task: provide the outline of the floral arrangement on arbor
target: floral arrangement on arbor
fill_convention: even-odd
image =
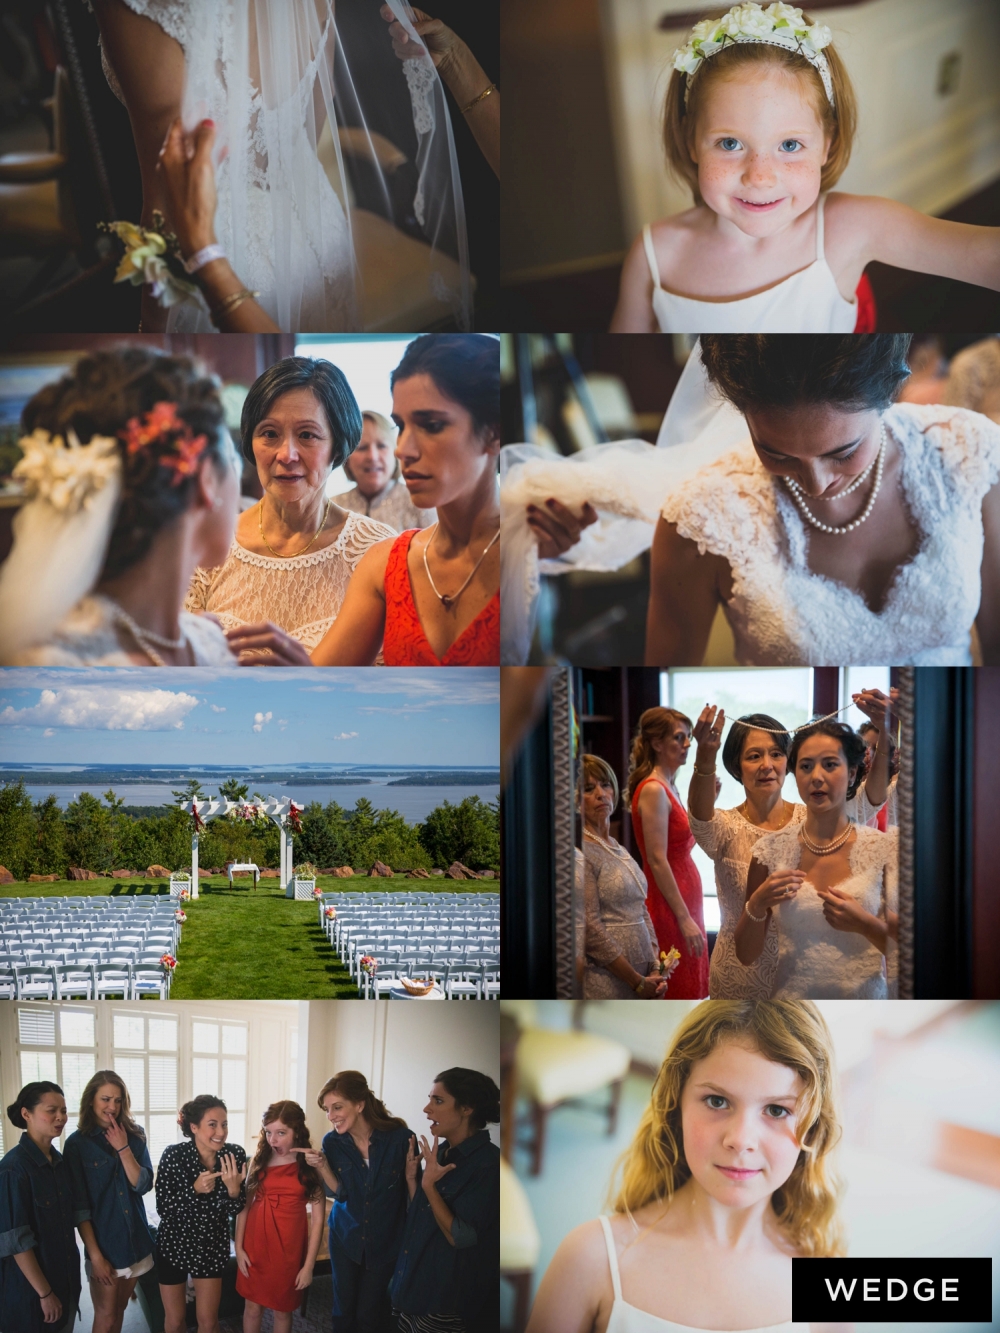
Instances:
[[[286,817],[289,831],[294,834],[298,834],[302,832],[302,827],[300,817],[302,807],[298,807],[292,802]]]
[[[204,822],[199,815],[197,807],[197,801],[192,800],[191,808],[191,812],[193,820],[193,832],[196,834],[203,830],[206,826]]]

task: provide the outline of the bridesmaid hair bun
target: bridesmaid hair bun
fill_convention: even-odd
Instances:
[[[35,1081],[23,1086],[16,1098],[6,1109],[6,1113],[9,1120],[14,1126],[23,1131],[26,1127],[22,1114],[22,1109],[32,1110],[42,1099],[46,1093],[56,1092],[63,1097],[63,1090],[56,1083],[49,1081]]]
[[[487,1124],[500,1122],[500,1097],[499,1088],[492,1078],[478,1071],[456,1066],[439,1074],[436,1079],[455,1100],[456,1106],[469,1108],[472,1112],[470,1123],[473,1129],[483,1129]]]
[[[215,1107],[220,1107],[223,1111],[227,1110],[225,1103],[217,1096],[202,1094],[181,1106],[178,1121],[183,1134],[187,1137],[192,1138],[192,1125],[200,1124],[207,1111]]]

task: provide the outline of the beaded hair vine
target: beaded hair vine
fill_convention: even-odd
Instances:
[[[195,436],[187,422],[178,416],[176,403],[159,402],[149,411],[128,421],[124,430],[119,433],[119,438],[125,443],[128,456],[132,456],[155,444],[165,449],[157,458],[158,465],[172,471],[171,486],[176,486],[195,473],[209,438],[204,434]]]

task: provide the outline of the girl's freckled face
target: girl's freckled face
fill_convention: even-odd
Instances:
[[[759,238],[775,235],[814,204],[820,192],[821,172],[830,144],[816,109],[815,98],[803,75],[769,64],[762,67],[743,67],[711,84],[699,108],[691,154],[698,167],[699,190],[707,206],[719,216],[732,222],[747,235]]]

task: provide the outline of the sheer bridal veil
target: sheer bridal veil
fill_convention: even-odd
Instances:
[[[236,272],[282,329],[290,331],[387,330],[470,326],[471,297],[462,195],[445,93],[433,63],[416,38],[408,0],[385,0],[413,39],[414,56],[402,61],[396,57],[376,0],[293,0],[182,0],[186,77],[182,114],[188,130],[206,116],[216,122],[217,234]],[[201,297],[171,308],[168,327],[179,330],[212,329]],[[128,0],[132,8],[148,7],[148,0]]]

